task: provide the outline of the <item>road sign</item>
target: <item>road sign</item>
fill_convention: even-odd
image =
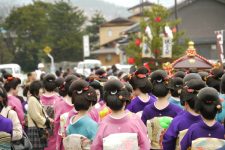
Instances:
[[[47,46],[42,50],[47,54],[48,54],[53,50],[48,46]]]

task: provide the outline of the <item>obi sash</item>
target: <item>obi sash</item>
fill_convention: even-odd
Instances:
[[[191,150],[217,150],[221,149],[222,150],[224,148],[225,144],[225,140],[214,138],[199,138],[193,141],[192,142]]]
[[[187,129],[180,131],[178,137],[177,136],[176,146],[176,150],[180,150],[181,148],[180,143],[187,132],[189,130]]]
[[[65,150],[90,150],[91,141],[84,136],[79,134],[72,134],[63,139],[63,145]]]
[[[164,134],[166,133],[166,131],[170,124],[173,118],[169,117],[165,117],[165,116],[163,117],[155,117],[150,120],[147,120],[147,125],[148,135],[151,141],[151,149],[163,149],[162,143]]]
[[[0,149],[3,150],[11,150],[11,135],[9,133],[3,132],[1,130],[0,135]]]
[[[138,143],[137,133],[118,133],[114,134],[111,134],[108,136],[104,138],[103,139],[103,149],[106,150],[139,150]]]

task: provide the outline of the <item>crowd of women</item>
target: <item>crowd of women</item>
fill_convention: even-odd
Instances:
[[[16,78],[6,72],[1,80],[0,91],[0,148],[5,150],[10,149],[19,145],[27,146],[25,141],[29,141],[27,149],[42,150],[80,150],[78,149],[105,150],[145,150],[156,149],[173,150],[177,149],[186,150],[189,148],[196,149],[225,149],[224,145],[225,131],[223,126],[225,115],[225,75],[223,69],[215,68],[207,72],[199,72],[195,70],[183,71],[176,71],[173,75],[169,76],[164,70],[158,70],[151,72],[145,67],[141,67],[128,74],[118,71],[116,74],[108,76],[106,71],[102,69],[97,69],[88,78],[76,73],[69,73],[57,77],[52,74],[43,74],[40,80],[36,80],[35,73],[28,74],[29,80],[22,87],[20,79]],[[18,92],[22,88],[23,92],[23,96],[19,95]]]

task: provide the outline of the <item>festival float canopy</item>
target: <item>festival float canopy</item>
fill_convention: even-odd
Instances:
[[[190,68],[203,69],[211,69],[213,66],[214,65],[210,63],[207,59],[202,56],[201,56],[198,54],[197,53],[194,46],[194,42],[190,41],[189,44],[189,46],[187,50],[186,51],[186,55],[185,55],[182,57],[176,60],[172,63],[172,67],[175,69],[186,69]]]

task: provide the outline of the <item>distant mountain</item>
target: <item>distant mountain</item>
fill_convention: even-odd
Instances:
[[[64,0],[70,3],[72,4],[70,5],[76,6],[83,10],[84,10],[85,15],[88,17],[90,17],[97,11],[101,12],[105,17],[108,20],[118,17],[126,17],[130,15],[130,14],[127,10],[127,8],[118,6],[115,5],[101,0]],[[7,16],[10,12],[10,10],[14,7],[19,7],[27,4],[32,3],[32,0],[0,0],[0,16],[3,17]],[[51,2],[55,2],[58,0],[42,0],[45,1]]]
[[[119,17],[127,17],[131,14],[127,11],[127,8],[118,6],[115,5],[101,0],[70,0],[70,4],[71,3],[76,6],[80,7],[81,9],[85,10],[85,15],[88,16],[92,16],[92,14],[96,11],[100,11],[108,20],[111,19],[121,16]]]

